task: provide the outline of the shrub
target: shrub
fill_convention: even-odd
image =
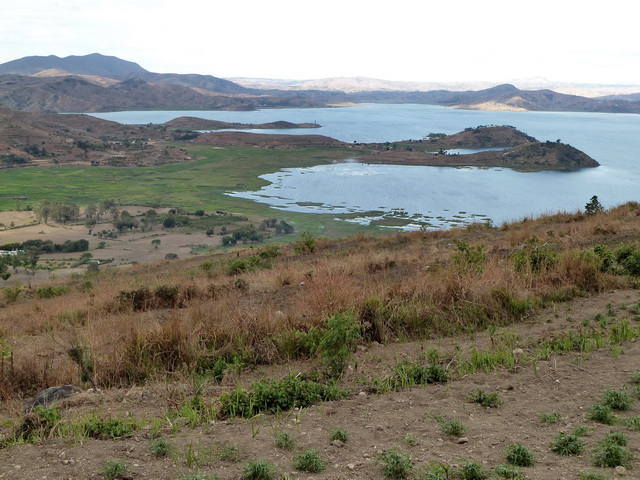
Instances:
[[[294,249],[295,252],[301,254],[313,253],[316,250],[317,246],[315,238],[310,232],[306,231],[301,234],[299,239],[293,243]]]
[[[323,471],[326,467],[326,462],[323,458],[320,452],[314,449],[308,449],[296,455],[294,462],[294,466],[297,470],[312,473],[318,473]]]
[[[445,368],[440,365],[436,365],[424,366],[403,360],[396,365],[393,376],[390,380],[390,385],[393,390],[399,390],[402,388],[435,383],[445,383],[448,379],[448,374]]]
[[[500,400],[497,393],[488,394],[479,388],[476,393],[470,395],[469,400],[474,403],[477,403],[484,407],[489,408],[495,408],[503,404],[503,401]]]
[[[466,242],[456,239],[455,241],[456,250],[453,255],[453,260],[457,267],[464,271],[478,273],[482,272],[488,257],[486,245],[481,245],[471,246]]]
[[[580,471],[579,474],[579,480],[608,480],[610,479],[606,476],[602,474],[594,472]]]
[[[217,451],[217,455],[220,460],[231,462],[237,462],[239,459],[239,449],[237,445],[228,443],[224,443]]]
[[[349,434],[348,433],[344,428],[338,427],[331,432],[330,437],[330,441],[339,440],[343,442],[347,442],[349,438]]]
[[[514,444],[507,447],[506,460],[511,464],[515,466],[522,467],[532,466],[534,463],[534,457],[532,452],[526,447],[520,444]]]
[[[411,455],[407,453],[399,451],[395,449],[386,450],[381,453],[378,458],[383,464],[383,471],[385,478],[394,479],[404,479],[409,476],[413,469],[413,461]]]
[[[331,377],[336,377],[340,376],[346,367],[356,346],[357,341],[360,337],[361,327],[356,321],[353,313],[346,313],[335,315],[324,320],[327,331],[323,335],[318,346],[318,351],[322,357],[327,370],[327,374]]]
[[[241,479],[244,480],[276,480],[277,477],[276,472],[276,468],[273,463],[263,460],[259,460],[257,461],[249,461],[242,472]]]
[[[290,433],[282,432],[277,434],[275,438],[275,444],[277,448],[285,450],[293,450],[296,442],[294,437],[289,434]]]
[[[625,424],[628,429],[635,431],[640,431],[640,417],[635,416],[637,417],[633,417],[626,419]]]
[[[575,435],[564,433],[560,433],[554,437],[550,447],[552,451],[561,455],[578,455],[582,453],[585,445],[584,441]]]

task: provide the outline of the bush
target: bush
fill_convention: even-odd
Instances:
[[[532,452],[526,447],[520,444],[514,444],[507,447],[506,460],[511,464],[515,466],[522,467],[532,466],[534,463],[534,457]]]
[[[503,464],[498,464],[494,469],[494,473],[499,477],[506,479],[515,480],[526,480],[524,473],[518,468],[514,466]]]
[[[357,342],[360,337],[361,327],[356,321],[352,313],[342,313],[325,319],[326,332],[323,335],[318,346],[318,352],[322,356],[328,376],[333,378],[339,377],[347,366],[352,354],[355,350]]]

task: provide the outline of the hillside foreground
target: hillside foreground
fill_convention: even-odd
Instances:
[[[201,479],[269,478],[384,479],[384,458],[413,459],[405,478],[428,479],[448,478],[433,472],[438,465],[450,469],[450,478],[469,478],[469,464],[491,472],[492,478],[562,479],[636,477],[640,455],[640,374],[640,298],[637,276],[623,271],[623,250],[638,256],[640,208],[632,202],[605,213],[551,215],[494,228],[478,225],[443,232],[419,232],[375,238],[361,236],[333,241],[303,237],[291,247],[240,250],[236,253],[115,269],[73,280],[64,294],[46,299],[26,290],[0,308],[0,327],[5,353],[2,365],[0,478],[108,478],[107,461],[117,461],[129,469],[117,478]],[[255,404],[236,405],[243,418],[228,414],[229,397],[240,399],[260,381],[264,388],[287,376],[327,386],[334,377],[345,396],[272,413]],[[47,386],[74,384],[85,390],[47,410],[22,415],[26,400]],[[595,466],[605,437],[615,430],[628,440],[621,468]],[[626,409],[614,409],[610,425],[593,420],[594,405],[605,404],[612,391],[629,400]],[[560,455],[549,448],[559,433],[574,433],[585,443],[578,455]],[[533,454],[534,464],[518,469],[504,467],[508,447],[519,443]],[[314,448],[327,467],[318,473],[303,472],[295,457]],[[277,476],[247,477],[249,461],[271,461]],[[469,401],[481,391],[487,396],[497,394],[500,404],[489,408]],[[296,441],[291,451],[275,447],[275,439],[285,431]],[[340,344],[353,349],[331,351],[331,333],[344,333]],[[339,426],[349,434],[346,441],[331,440],[330,434]],[[424,382],[411,371],[447,373]],[[466,428],[449,435],[443,430],[455,419]],[[91,360],[74,361],[72,351],[90,353]],[[157,455],[159,437],[169,445],[165,456]],[[85,365],[99,390],[90,393]],[[357,325],[359,334],[347,333],[340,327]],[[284,402],[291,391],[275,396]],[[52,424],[39,415],[54,415]]]

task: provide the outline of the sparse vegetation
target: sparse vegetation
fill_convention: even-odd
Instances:
[[[294,467],[300,471],[312,473],[318,473],[323,471],[326,467],[326,461],[318,450],[312,449],[308,449],[296,455],[294,461]]]
[[[534,465],[534,457],[532,452],[526,447],[520,444],[514,444],[507,447],[506,459],[509,464],[519,467],[528,467]]]
[[[412,472],[414,467],[413,460],[410,454],[396,449],[382,451],[378,458],[382,464],[383,473],[386,479],[407,479]]]

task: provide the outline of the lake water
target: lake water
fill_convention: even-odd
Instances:
[[[284,109],[247,112],[158,111],[101,113],[94,116],[124,123],[162,123],[180,116],[193,116],[230,122],[263,123],[281,120],[293,122],[317,122],[322,128],[307,130],[275,130],[281,133],[326,135],[347,142],[390,142],[409,139],[419,139],[430,133],[452,133],[480,125],[510,125],[542,141],[559,139],[583,151],[598,161],[601,167],[570,172],[519,172],[503,168],[458,168],[360,164],[351,162],[282,171],[262,176],[271,184],[256,192],[229,192],[233,195],[269,204],[278,209],[311,212],[323,214],[350,213],[354,222],[366,223],[375,218],[406,218],[410,223],[403,228],[417,228],[421,225],[444,227],[464,222],[491,219],[495,224],[537,214],[582,209],[592,195],[597,195],[603,205],[609,207],[631,200],[640,201],[640,115],[623,114],[548,112],[496,112],[461,110],[425,105],[392,105],[367,104],[344,108]]]

